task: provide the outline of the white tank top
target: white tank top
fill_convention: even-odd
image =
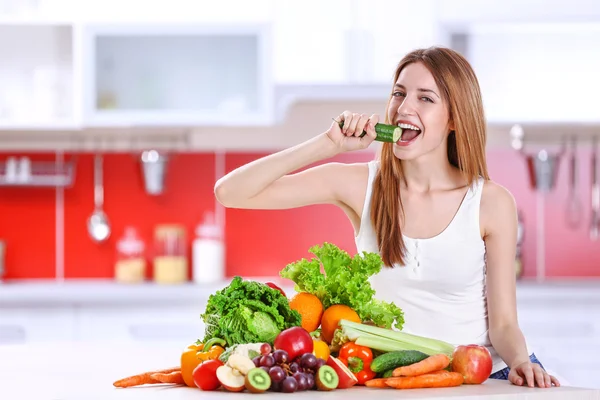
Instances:
[[[492,347],[489,339],[488,328],[485,275],[486,269],[485,244],[480,234],[479,211],[484,180],[480,177],[468,190],[456,214],[445,230],[432,238],[416,239],[403,235],[407,250],[406,265],[391,268],[384,266],[380,273],[370,279],[376,298],[394,303],[403,310],[405,322],[402,331],[445,341],[454,345],[465,344],[475,344],[487,346],[493,358],[493,373],[507,366]],[[376,236],[370,218],[370,207],[373,182],[379,166],[379,160],[368,162],[369,171],[366,195],[359,232],[355,239],[358,253],[363,251],[379,253]]]

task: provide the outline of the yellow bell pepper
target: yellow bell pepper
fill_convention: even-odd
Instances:
[[[181,371],[183,379],[186,385],[190,387],[197,387],[193,379],[193,372],[196,367],[203,361],[198,357],[198,353],[202,352],[204,345],[202,344],[192,344],[185,349],[181,355]]]
[[[313,339],[313,353],[315,357],[320,358],[326,360],[329,358],[330,352],[329,345],[328,347],[327,343],[319,339]]]

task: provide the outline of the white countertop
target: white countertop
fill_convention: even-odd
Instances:
[[[40,345],[16,345],[0,347],[0,399],[68,400],[99,399],[141,399],[145,400],[251,398],[259,396],[284,396],[280,393],[266,393],[259,395],[245,393],[213,392],[202,392],[196,389],[181,386],[155,385],[123,389],[115,388],[111,385],[115,380],[131,375],[151,370],[178,366],[181,349],[170,345],[148,347],[140,345],[122,344],[80,344],[67,343],[50,346]],[[415,389],[402,391],[402,399],[452,399],[463,398],[484,399],[577,400],[600,399],[600,390],[567,387],[551,388],[527,388],[514,386],[505,381],[488,380],[482,385],[463,385],[459,387],[440,389]],[[362,387],[328,392],[307,391],[294,393],[292,399],[365,399],[369,398],[390,399],[401,397],[395,389],[369,389]]]
[[[142,304],[146,305],[154,303],[169,304],[202,304],[207,300],[209,295],[229,284],[230,279],[217,284],[201,285],[190,283],[174,285],[162,285],[153,283],[131,284],[121,284],[111,280],[92,279],[88,280],[68,280],[64,282],[53,280],[33,280],[0,282],[0,306],[26,306],[43,304],[45,306],[111,304]],[[518,302],[525,302],[529,304],[555,302],[563,304],[597,303],[600,308],[600,279],[549,281],[542,283],[524,280],[518,282],[517,289]],[[293,282],[277,277],[247,277],[262,282],[271,281],[280,286],[288,295],[293,294]]]
[[[41,304],[48,306],[74,305],[121,304],[125,303],[146,305],[154,303],[184,304],[205,303],[209,295],[226,286],[230,283],[231,279],[213,284],[197,284],[190,282],[179,284],[159,284],[151,282],[147,282],[136,284],[126,284],[107,279],[74,279],[65,281],[49,280],[29,280],[7,281],[0,283],[0,306],[23,306]],[[293,291],[293,285],[278,277],[250,277],[244,279],[250,279],[262,282],[273,282],[281,286],[284,290]]]

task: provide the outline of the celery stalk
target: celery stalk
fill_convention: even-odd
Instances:
[[[357,344],[366,346],[380,351],[417,350],[429,355],[436,354],[445,354],[451,357],[454,350],[455,346],[449,343],[440,340],[414,335],[399,331],[363,324],[356,323],[346,320],[340,320],[340,326],[342,329],[342,335],[351,341],[355,341]]]

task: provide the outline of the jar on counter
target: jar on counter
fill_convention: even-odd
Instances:
[[[135,228],[131,227],[126,227],[123,236],[118,240],[116,245],[117,253],[117,258],[115,266],[115,281],[123,283],[139,283],[145,280],[147,265],[146,259],[144,255],[145,247],[145,243],[139,236]]]
[[[153,270],[155,282],[163,284],[173,284],[186,282],[188,279],[188,260],[186,254],[186,241],[185,228],[180,225],[158,225],[155,230],[155,255],[153,261]]]

